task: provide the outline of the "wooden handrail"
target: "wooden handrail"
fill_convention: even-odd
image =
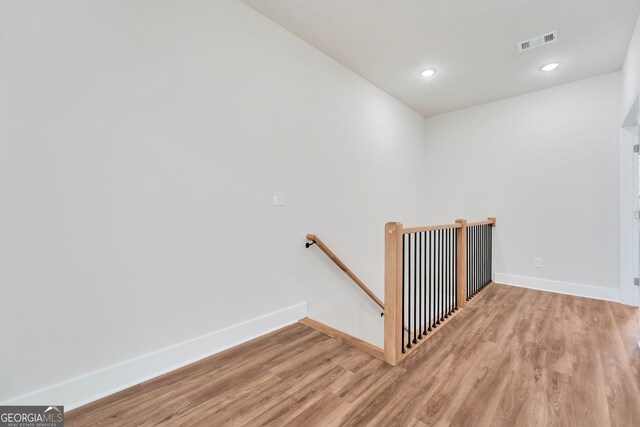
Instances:
[[[344,273],[363,291],[383,310],[385,310],[385,305],[352,271],[351,271],[315,234],[307,234],[306,238],[316,244]]]
[[[456,229],[461,227],[461,225],[457,223],[453,224],[448,224],[428,226],[419,227],[403,228],[403,234],[408,234],[422,232],[439,230],[448,229]]]
[[[479,221],[471,223],[466,223],[467,227],[471,226],[486,225],[492,225],[492,227],[496,227],[496,218],[489,218],[485,221]]]

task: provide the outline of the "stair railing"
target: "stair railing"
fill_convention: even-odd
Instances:
[[[390,222],[385,225],[385,285],[384,304],[316,235],[308,234],[307,239],[312,243],[306,243],[307,248],[316,245],[375,303],[384,311],[384,349],[380,349],[354,337],[310,319],[305,324],[382,359],[389,364],[396,365],[432,336],[464,308],[472,298],[492,283],[492,269],[493,229],[496,225],[495,217],[488,220],[470,223],[463,219],[458,219],[452,224],[407,228],[398,222]]]
[[[313,234],[309,234],[305,237],[313,243],[307,243],[304,245],[308,248],[315,244],[320,250],[326,254],[328,258],[332,261],[373,301],[382,309],[384,315],[385,305],[362,281],[325,245],[323,241]]]
[[[496,223],[495,217],[486,221],[469,223],[460,218],[453,224],[408,228],[397,222],[387,223],[385,227],[385,301],[386,309],[384,331],[384,357],[386,362],[395,365],[426,341],[464,308],[470,299],[491,283],[492,271],[492,229]],[[402,326],[408,324],[408,331]]]

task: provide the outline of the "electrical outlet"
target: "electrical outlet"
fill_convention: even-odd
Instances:
[[[536,257],[535,259],[534,257],[534,267],[537,268],[542,268],[543,266],[543,262],[542,258],[540,258]]]
[[[277,191],[273,192],[273,201],[272,205],[275,206],[285,206],[286,204],[286,196],[285,192],[281,191]]]

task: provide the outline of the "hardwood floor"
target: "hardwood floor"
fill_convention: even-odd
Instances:
[[[640,352],[636,345],[637,309],[618,304],[493,284],[485,290],[443,329],[395,368],[377,359],[301,324],[291,326],[70,412],[66,418],[67,426],[172,425],[235,426],[282,425],[463,426],[640,426]]]

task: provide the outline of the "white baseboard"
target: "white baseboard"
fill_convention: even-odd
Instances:
[[[93,372],[0,403],[2,405],[47,405],[53,403],[65,405],[65,412],[76,408],[197,361],[270,332],[294,323],[307,316],[307,303],[301,303],[206,335]]]
[[[596,299],[615,302],[620,302],[620,289],[604,288],[581,284],[528,277],[509,274],[494,273],[494,281],[497,283],[532,289]]]

